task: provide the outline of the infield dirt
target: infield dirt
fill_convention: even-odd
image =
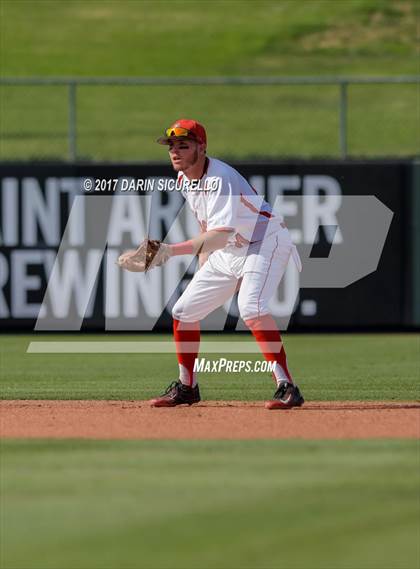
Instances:
[[[0,404],[0,437],[5,438],[78,438],[107,439],[289,439],[293,438],[314,439],[412,438],[420,438],[420,402],[311,402],[298,409],[267,411],[261,402],[243,402],[237,401],[225,402],[209,401],[190,407],[182,406],[175,408],[152,408],[147,401],[110,401],[2,400]]]

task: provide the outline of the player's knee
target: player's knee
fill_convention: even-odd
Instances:
[[[261,312],[259,308],[257,303],[248,302],[238,303],[238,307],[240,316],[244,321],[251,319],[258,318]]]
[[[258,295],[249,294],[241,296],[239,293],[238,300],[238,308],[240,316],[244,321],[253,319],[258,318],[262,315],[266,314],[270,312],[269,307],[269,303],[268,299],[262,298]]]
[[[180,298],[175,304],[172,309],[172,317],[177,320],[182,320],[182,316],[184,311],[183,306],[183,302],[180,302]]]
[[[172,309],[172,317],[177,320],[184,322],[195,322],[197,319],[196,315],[192,314],[191,310],[188,309],[188,306],[181,297],[175,304]]]

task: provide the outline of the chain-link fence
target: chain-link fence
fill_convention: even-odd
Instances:
[[[164,159],[164,149],[153,143],[165,127],[181,116],[195,117],[207,126],[209,138],[209,152],[226,158],[353,157],[420,156],[420,76],[400,76],[396,77],[232,77],[175,79],[167,78],[0,78],[0,160],[52,160],[159,161]]]

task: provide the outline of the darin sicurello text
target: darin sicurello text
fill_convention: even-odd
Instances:
[[[181,179],[165,178],[153,178],[143,179],[121,178],[120,192],[156,191],[179,191],[183,190],[196,191],[215,191],[220,188],[221,179],[216,177],[205,179],[204,181],[196,179],[192,180],[188,180],[185,176]]]

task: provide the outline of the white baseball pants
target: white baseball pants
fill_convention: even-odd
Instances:
[[[238,305],[241,318],[245,320],[252,318],[257,318],[265,314],[269,313],[268,304],[283,276],[292,254],[299,269],[300,261],[287,228],[281,228],[279,231],[265,238],[263,242],[253,244],[248,247],[237,248],[232,246],[211,253],[207,261],[196,273],[181,296],[173,307],[172,314],[175,319],[185,322],[193,322],[200,321],[217,308],[225,303],[235,293],[239,280],[242,279],[238,297]]]

